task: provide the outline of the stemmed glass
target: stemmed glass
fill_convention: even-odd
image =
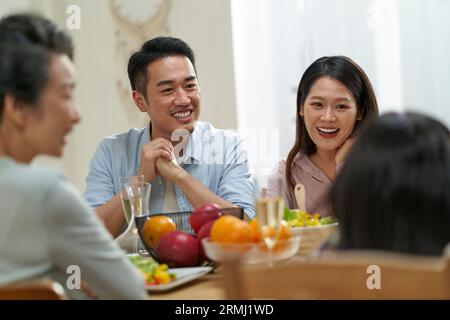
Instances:
[[[260,199],[258,199],[256,207],[256,212],[261,228],[266,232],[263,232],[264,237],[264,241],[270,252],[271,252],[276,243],[281,226],[281,222],[283,218],[284,208],[284,203],[282,191],[282,178],[278,176],[272,176],[268,178],[268,186],[267,191],[263,189],[263,193]]]
[[[127,222],[129,224],[131,220],[131,207],[127,191],[126,192],[125,184],[132,182],[136,182],[140,181],[144,182],[143,180],[143,176],[140,177],[136,176],[121,176],[123,177],[119,177],[119,181],[121,188],[121,192],[120,194],[123,211]]]
[[[139,252],[139,239],[137,235],[137,229],[133,218],[132,217],[132,212],[130,199],[127,191],[126,184],[130,183],[143,182],[143,177],[133,176],[122,176],[124,177],[119,177],[119,181],[121,188],[120,196],[121,198],[122,207],[126,220],[128,224],[127,228],[117,239],[119,245],[129,253],[138,254]]]
[[[127,193],[130,206],[131,210],[131,221],[130,225],[134,225],[133,232],[133,239],[136,239],[136,247],[132,248],[138,252],[137,245],[138,234],[138,230],[136,227],[136,217],[140,217],[145,214],[149,213],[149,204],[150,200],[151,184],[142,181],[134,181],[125,183],[125,189]]]

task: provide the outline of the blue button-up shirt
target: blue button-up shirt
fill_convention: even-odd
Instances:
[[[180,164],[187,172],[220,197],[244,209],[247,216],[251,218],[255,217],[255,184],[250,168],[248,154],[244,141],[238,134],[230,131],[215,129],[211,124],[198,121],[188,141],[185,153]],[[140,167],[140,153],[143,146],[151,141],[149,125],[145,128],[134,129],[105,138],[98,147],[90,163],[90,169],[86,181],[86,188],[84,197],[92,207],[97,207],[102,205],[121,192],[119,177],[136,175]],[[165,189],[165,180],[158,175],[152,183],[150,202],[150,213],[162,213]],[[179,187],[175,184],[175,193],[178,206],[181,211],[192,211],[193,207]]]

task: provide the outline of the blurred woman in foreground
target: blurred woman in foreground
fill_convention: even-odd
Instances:
[[[36,16],[14,15],[0,19],[0,286],[32,279],[50,278],[60,283],[70,297],[85,297],[76,283],[84,283],[100,299],[141,299],[145,297],[144,280],[120,250],[94,213],[82,200],[76,189],[60,174],[49,169],[29,166],[33,159],[39,155],[62,156],[66,136],[81,119],[72,98],[75,85],[75,69],[72,61],[73,49],[70,37],[48,20]],[[80,281],[70,281],[72,267],[79,271]],[[67,281],[76,288],[66,286]]]
[[[443,124],[427,116],[414,113],[397,114],[391,113],[382,116],[364,127],[346,162],[331,189],[331,197],[332,209],[339,221],[340,239],[339,248],[344,249],[361,249],[388,250],[406,253],[430,255],[440,255],[450,239],[450,132]]]

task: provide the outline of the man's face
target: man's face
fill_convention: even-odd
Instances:
[[[53,54],[50,59],[49,70],[49,81],[43,89],[40,99],[38,109],[34,109],[30,108],[30,117],[25,132],[25,138],[29,143],[29,147],[34,154],[45,154],[60,157],[63,153],[63,148],[66,143],[65,137],[72,129],[74,125],[80,121],[80,115],[73,98],[73,93],[75,86],[75,69],[73,64],[69,58],[65,55]]]
[[[192,132],[200,113],[200,90],[195,71],[193,65],[187,57],[183,56],[171,56],[156,60],[147,66],[147,85],[146,89],[147,97],[144,103],[146,108],[140,108],[141,111],[146,111],[150,116],[152,124],[152,140],[159,136],[170,140],[173,131],[177,129],[185,129]]]

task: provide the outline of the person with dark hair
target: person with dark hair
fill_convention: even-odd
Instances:
[[[361,249],[394,251],[413,254],[434,255],[442,255],[445,246],[450,242],[450,131],[438,121],[427,116],[409,112],[404,114],[392,113],[386,114],[363,126],[358,138],[339,174],[330,190],[330,199],[333,211],[339,221],[339,249]]]
[[[50,278],[62,285],[70,298],[86,298],[81,288],[101,299],[141,299],[146,297],[144,280],[113,240],[93,211],[83,200],[74,187],[59,173],[49,169],[29,165],[37,155],[62,156],[66,136],[81,119],[73,98],[75,83],[75,69],[72,62],[73,46],[71,38],[62,30],[47,19],[31,15],[11,15],[0,19],[0,286],[33,279]],[[69,279],[75,275],[67,270],[72,266],[78,266],[80,277],[75,282]]]
[[[254,183],[250,171],[248,155],[243,139],[238,135],[229,131],[215,129],[210,123],[198,121],[200,113],[200,87],[195,66],[194,53],[187,43],[177,38],[169,37],[158,37],[148,41],[135,53],[129,59],[128,72],[134,102],[140,111],[148,114],[150,121],[146,128],[134,129],[105,138],[98,147],[90,165],[90,169],[86,182],[85,199],[94,207],[112,234],[117,237],[124,228],[125,219],[120,200],[121,185],[118,177],[139,175],[152,184],[150,204],[150,213],[168,213],[182,211],[191,211],[210,201],[222,207],[241,207],[249,218],[254,216],[255,202],[253,189]]]
[[[286,204],[290,208],[298,208],[293,188],[298,184],[304,185],[306,196],[306,211],[313,213],[318,213],[324,216],[332,215],[326,202],[325,195],[336,175],[337,170],[342,164],[355,138],[355,132],[362,122],[369,118],[378,115],[378,108],[376,98],[370,82],[364,71],[352,59],[342,56],[321,57],[312,63],[304,73],[300,81],[297,92],[296,129],[296,139],[287,159],[279,162],[277,171],[268,182],[268,196],[274,196],[277,191],[271,181],[275,181],[274,176],[282,180],[282,190]]]

